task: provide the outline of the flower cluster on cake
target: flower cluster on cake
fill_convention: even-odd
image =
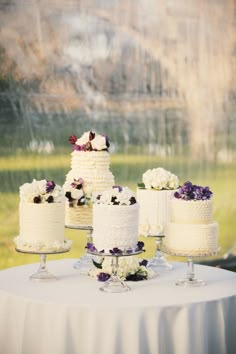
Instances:
[[[114,177],[109,168],[110,166],[110,156],[108,150],[110,145],[109,138],[105,135],[101,135],[92,131],[85,132],[79,139],[74,135],[70,136],[69,141],[73,146],[73,151],[71,155],[71,169],[66,176],[66,180],[64,185],[65,195],[67,198],[65,212],[65,224],[69,226],[92,226],[92,195],[100,193],[114,185]]]
[[[94,199],[93,210],[93,239],[95,247],[99,251],[103,250],[107,253],[110,249],[117,248],[123,250],[121,251],[131,248],[135,248],[138,240],[138,226],[139,208],[134,194],[128,187],[114,186],[100,194]]]
[[[133,256],[129,257],[119,257],[119,266],[117,272],[118,277],[122,280],[133,281],[137,281],[146,280],[152,278],[155,274],[150,268],[146,268],[148,263],[147,260],[141,260]],[[106,281],[111,278],[112,272],[112,268],[110,256],[106,258],[103,258],[101,262],[94,262],[95,267],[90,270],[89,273],[90,276],[97,277],[98,281],[102,282]]]
[[[166,225],[165,240],[165,245],[167,249],[172,252],[181,253],[188,255],[193,255],[209,254],[217,250],[218,230],[218,224],[212,220],[212,210],[213,206],[212,202],[213,194],[209,187],[200,186],[187,181],[175,192],[173,197],[170,202],[170,222]]]
[[[171,197],[175,191],[179,186],[179,180],[177,176],[169,171],[163,168],[159,167],[159,168],[150,169],[145,172],[142,177],[142,183],[138,183],[137,194],[137,200],[140,206],[139,230],[139,234],[143,236],[156,236],[164,234],[164,229],[166,224],[169,219],[169,202]]]
[[[65,199],[63,189],[53,181],[43,180],[38,181],[34,179],[31,183],[25,183],[20,188],[19,222],[20,230],[19,236],[14,239],[17,249],[24,251],[50,252],[57,251],[66,250],[70,248],[72,242],[65,239],[64,230],[64,203]]]

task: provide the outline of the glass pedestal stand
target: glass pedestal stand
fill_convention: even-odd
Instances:
[[[164,235],[150,235],[147,237],[155,237],[156,247],[156,251],[155,255],[148,263],[148,267],[149,267],[155,271],[168,271],[173,269],[173,266],[169,263],[168,262],[163,255],[162,248],[162,246]]]
[[[40,264],[38,270],[29,277],[31,281],[32,280],[45,281],[55,280],[57,279],[55,275],[49,272],[46,265],[46,261],[47,255],[60,254],[68,252],[70,249],[70,248],[58,251],[47,252],[33,251],[29,251],[21,250],[16,248],[16,251],[20,253],[31,254],[36,254],[40,256]]]
[[[194,271],[194,265],[193,258],[198,257],[209,256],[213,256],[218,254],[219,248],[213,251],[205,252],[200,252],[191,255],[190,252],[174,252],[165,247],[164,249],[163,247],[163,252],[173,256],[187,257],[187,272],[184,278],[178,279],[175,284],[178,286],[191,287],[197,287],[202,286],[206,284],[203,280],[197,278]]]
[[[81,274],[88,274],[88,272],[91,268],[92,264],[92,258],[90,254],[86,251],[82,257],[75,262],[73,266],[75,269],[79,269]],[[86,244],[88,243],[92,243],[92,233],[93,229],[92,226],[87,225],[83,226],[77,226],[67,225],[64,227],[71,229],[79,230],[83,230],[87,232],[86,236],[87,236]]]
[[[138,250],[131,253],[124,252],[117,254],[106,253],[87,251],[92,255],[93,255],[101,257],[111,257],[111,261],[112,271],[111,277],[106,281],[103,284],[99,289],[100,291],[113,293],[117,293],[126,292],[132,289],[130,289],[130,288],[125,281],[120,278],[118,274],[119,264],[119,259],[120,257],[131,256],[137,255],[143,252],[142,250]]]

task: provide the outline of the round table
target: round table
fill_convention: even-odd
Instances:
[[[99,283],[93,278],[80,274],[73,268],[74,258],[48,262],[48,268],[57,276],[57,280],[49,282],[35,282],[29,280],[29,275],[34,272],[37,265],[33,264],[6,269],[0,272],[0,354],[132,354],[232,354],[236,352],[236,274],[231,272],[211,267],[199,265],[195,266],[196,274],[207,282],[207,286],[196,288],[184,288],[175,286],[175,280],[186,273],[186,263],[173,263],[174,269],[153,279],[139,282],[129,282],[132,291],[125,293],[104,293],[99,290]]]

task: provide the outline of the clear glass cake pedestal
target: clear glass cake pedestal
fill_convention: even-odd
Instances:
[[[197,287],[206,285],[205,281],[202,280],[197,278],[194,271],[194,265],[193,258],[209,256],[215,256],[219,252],[220,248],[215,249],[217,250],[207,251],[201,251],[192,253],[190,252],[181,252],[173,251],[169,249],[165,246],[163,246],[163,252],[167,254],[172,256],[185,257],[187,258],[187,272],[184,278],[177,279],[175,284],[178,286],[189,287]]]
[[[23,250],[16,248],[15,250],[20,253],[28,254],[32,254],[39,255],[40,257],[40,262],[38,270],[29,277],[31,281],[32,280],[43,281],[48,281],[55,280],[57,279],[55,275],[48,271],[46,264],[47,255],[51,255],[62,254],[70,251],[70,247],[68,246],[69,247],[62,250],[54,251],[31,251]]]
[[[144,251],[142,250],[138,250],[131,253],[127,252],[116,253],[110,254],[112,253],[108,253],[93,251],[88,250],[88,254],[89,253],[96,256],[103,257],[111,257],[111,261],[112,273],[109,279],[104,282],[102,286],[100,286],[99,290],[104,292],[115,293],[119,293],[126,292],[131,290],[129,286],[127,285],[126,281],[121,279],[118,274],[119,264],[119,259],[120,257],[133,256],[140,254]]]
[[[148,235],[148,237],[152,237],[155,238],[156,248],[155,256],[148,262],[148,267],[157,272],[168,271],[173,269],[173,267],[165,258],[163,254],[162,249],[163,240],[165,236],[162,234],[158,235]]]
[[[79,270],[81,274],[88,274],[88,271],[91,269],[92,265],[92,257],[86,250],[85,252],[81,258],[80,258],[75,262],[73,266],[74,268]],[[65,225],[65,227],[69,229],[73,229],[77,230],[86,231],[86,235],[87,239],[86,244],[88,243],[92,243],[92,233],[93,229],[92,226],[88,225],[77,226],[69,225]]]

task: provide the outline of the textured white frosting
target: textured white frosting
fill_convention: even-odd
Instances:
[[[170,223],[166,226],[165,233],[165,239],[164,241],[165,245],[170,251],[180,253],[187,253],[190,255],[206,254],[216,250],[217,249],[218,233],[218,224],[212,221],[212,200],[185,200],[173,198],[170,202]]]
[[[69,247],[69,243],[65,240],[64,231],[64,202],[60,203],[53,203],[37,204],[24,202],[20,202],[19,209],[19,221],[20,231],[19,236],[14,240],[18,249],[32,251],[47,251],[62,250]]]
[[[169,223],[166,227],[165,234],[166,236],[164,242],[166,248],[173,252],[186,253],[190,255],[206,254],[217,249],[218,231],[218,224],[215,222],[207,224],[191,224]]]
[[[206,224],[212,222],[212,200],[187,200],[187,201],[180,199],[173,198],[170,202],[170,218],[172,222],[179,223],[193,223]]]
[[[107,251],[116,247],[123,250],[130,248],[135,248],[137,244],[138,238],[138,225],[139,207],[137,203],[129,206],[123,205],[113,205],[93,204],[93,242],[98,251],[104,250]]]
[[[114,185],[114,177],[109,168],[110,166],[110,154],[106,151],[73,151],[71,155],[71,169],[66,176],[66,181],[65,186],[69,183],[73,182],[74,178],[82,178],[84,181],[84,189],[85,193],[101,192],[110,187]]]
[[[98,194],[111,187],[115,184],[114,177],[110,169],[110,154],[106,151],[73,151],[71,155],[71,169],[66,176],[66,181],[64,185],[64,189],[66,192],[67,185],[71,183],[75,179],[82,178],[84,182],[83,188],[85,193],[93,194]],[[84,206],[69,207],[68,201],[66,199],[66,204],[65,215],[66,213],[65,221],[66,225],[77,226],[92,225],[92,206],[88,207]]]
[[[140,206],[139,221],[139,234],[145,236],[160,235],[164,235],[164,228],[170,217],[169,205],[171,196],[174,194],[174,190],[160,190],[137,189],[137,201]]]

